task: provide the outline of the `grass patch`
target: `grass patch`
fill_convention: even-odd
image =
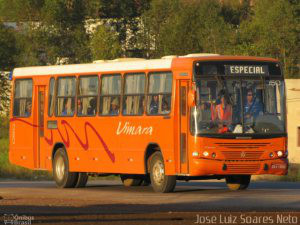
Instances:
[[[47,180],[52,179],[52,177],[50,173],[46,171],[36,171],[17,166],[10,163],[8,158],[9,140],[8,138],[1,138],[0,141],[0,178],[18,179],[35,180]]]

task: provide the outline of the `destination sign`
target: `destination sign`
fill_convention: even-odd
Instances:
[[[225,74],[228,75],[265,75],[263,76],[269,75],[268,66],[264,65],[225,65]]]

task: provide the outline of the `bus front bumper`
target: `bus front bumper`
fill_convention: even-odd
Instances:
[[[202,159],[193,159],[193,165],[190,169],[190,176],[213,175],[218,175],[241,174],[258,175],[262,174],[285,175],[288,173],[288,158],[280,158],[278,159],[269,160],[251,161],[230,161],[224,160]]]

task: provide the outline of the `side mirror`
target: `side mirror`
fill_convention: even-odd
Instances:
[[[188,95],[188,105],[189,107],[193,107],[196,106],[196,98],[197,94],[196,91],[192,90],[189,90]]]

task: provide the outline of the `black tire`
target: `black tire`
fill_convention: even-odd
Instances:
[[[57,187],[62,188],[71,188],[75,187],[76,184],[78,179],[78,173],[69,171],[69,166],[68,157],[66,152],[64,148],[59,148],[55,153],[53,160],[53,176],[56,183]]]
[[[78,174],[78,178],[76,184],[75,183],[75,188],[81,188],[85,187],[88,180],[88,176],[87,173],[83,172],[79,172]]]
[[[250,183],[251,179],[251,175],[230,175],[232,176],[228,176],[224,179],[226,179],[226,183],[229,189],[232,190],[243,190],[247,189]]]
[[[171,176],[165,175],[165,167],[163,158],[161,152],[155,152],[151,158],[150,165],[150,178],[153,189],[156,192],[164,193],[171,192],[173,191],[176,185],[176,176]]]
[[[136,177],[133,175],[122,175],[124,174],[120,175],[121,180],[124,186],[128,187],[133,186],[140,186],[142,184],[143,180],[142,178]]]

